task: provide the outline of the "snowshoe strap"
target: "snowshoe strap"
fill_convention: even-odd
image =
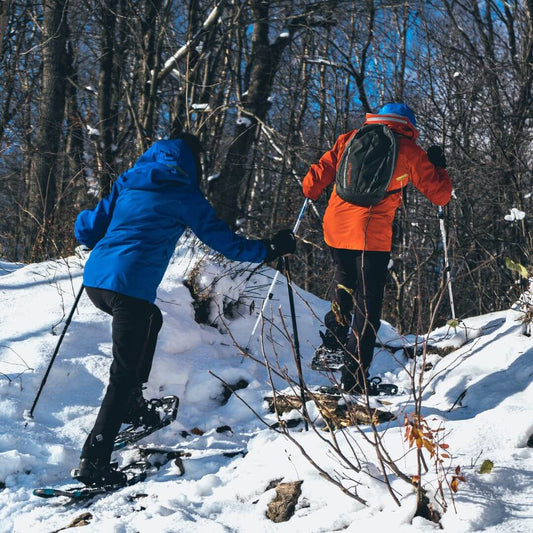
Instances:
[[[398,386],[394,384],[386,384],[382,383],[382,379],[377,376],[370,379],[369,381],[375,385],[381,394],[381,392],[387,395],[396,395],[398,392]]]

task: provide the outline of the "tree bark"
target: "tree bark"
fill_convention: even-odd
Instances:
[[[8,25],[10,8],[11,4],[11,0],[0,0],[0,60],[3,55],[3,48],[4,36]]]
[[[99,173],[100,193],[102,197],[107,196],[110,192],[116,171],[114,163],[115,155],[114,145],[116,141],[116,111],[113,104],[114,80],[115,33],[117,12],[117,0],[107,0],[101,7],[102,20],[101,37],[101,50],[98,95],[98,105],[99,121],[98,128],[100,132],[97,149],[100,153],[99,161],[101,166]]]
[[[48,257],[50,250],[49,231],[52,224],[57,190],[56,178],[57,168],[57,159],[60,147],[65,107],[66,63],[67,13],[68,0],[46,0],[43,5],[43,63],[41,97],[40,101],[38,130],[36,138],[36,151],[30,176],[27,215],[28,224],[25,247],[25,258],[31,260]]]
[[[249,79],[248,88],[242,104],[241,115],[237,120],[233,140],[229,148],[219,177],[214,188],[213,203],[219,217],[226,221],[231,227],[235,227],[235,223],[240,213],[239,198],[241,191],[241,184],[246,180],[248,156],[258,130],[258,123],[264,120],[270,106],[268,99],[271,93],[273,81],[277,70],[282,53],[290,40],[288,35],[282,34],[271,44],[269,38],[269,2],[264,2],[260,0],[252,0],[251,3],[254,20],[250,60],[248,65]]]

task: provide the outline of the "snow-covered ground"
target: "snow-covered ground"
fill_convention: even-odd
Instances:
[[[245,301],[217,328],[195,323],[191,295],[182,280],[196,263],[190,248],[186,244],[179,248],[158,293],[158,302],[165,319],[146,396],[179,395],[180,405],[177,421],[146,439],[143,443],[197,451],[184,459],[185,475],[171,461],[140,483],[82,504],[66,505],[64,499],[45,500],[32,495],[34,487],[72,487],[69,471],[78,464],[80,448],[94,420],[106,384],[111,351],[109,317],[95,309],[85,295],[81,299],[31,421],[25,420],[81,283],[83,262],[77,258],[24,266],[0,262],[0,532],[55,532],[86,511],[92,515],[83,531],[124,533],[137,532],[329,532],[334,531],[413,532],[438,530],[438,525],[415,515],[415,495],[409,484],[391,477],[391,485],[401,505],[395,504],[382,480],[375,455],[363,436],[371,436],[370,426],[348,429],[349,442],[362,465],[361,473],[348,472],[328,450],[326,431],[305,431],[302,424],[289,431],[320,467],[337,476],[347,489],[357,484],[359,497],[368,503],[364,506],[324,479],[287,437],[265,427],[249,407],[270,424],[276,421],[263,399],[271,389],[264,366],[242,357],[231,338],[245,346],[274,271],[263,268],[249,279],[229,264],[224,267],[210,264],[202,268],[199,282],[208,286],[219,276],[212,310],[239,296]],[[497,325],[445,357],[429,356],[432,368],[426,372],[423,413],[433,426],[444,425],[452,469],[459,465],[465,478],[455,496],[455,510],[447,487],[448,508],[440,520],[445,531],[533,532],[533,448],[526,446],[533,431],[533,339],[522,334],[518,310],[508,310],[469,319],[455,332],[444,326],[430,335],[443,346],[459,343],[465,333],[475,338],[485,324]],[[403,414],[413,411],[409,372],[413,362],[399,352],[377,351],[371,373],[400,386],[398,396],[371,400],[398,415],[396,420],[377,426],[388,450],[403,471],[415,475],[414,456],[404,440]],[[329,384],[326,376],[310,369],[311,354],[319,343],[318,328],[329,304],[295,287],[296,308],[304,377],[309,386]],[[287,288],[282,275],[266,314],[274,321],[264,326],[265,352],[296,380],[295,364],[279,313],[291,330]],[[276,491],[268,485],[278,479],[303,482],[295,514],[288,522],[273,523],[264,514]],[[222,383],[215,375],[233,385],[243,379],[250,384],[221,405]],[[383,324],[379,336],[386,342],[398,337],[389,325]],[[115,454],[123,464],[136,458],[134,449]],[[487,458],[495,464],[491,473],[479,473],[480,466]],[[432,471],[423,478],[430,492],[436,488]],[[228,458],[220,450],[246,450],[247,454]],[[258,334],[250,349],[262,359]],[[276,387],[287,388],[287,384],[275,377]],[[317,413],[309,402],[310,414]]]

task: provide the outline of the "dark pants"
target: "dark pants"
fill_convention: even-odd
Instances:
[[[342,381],[345,390],[350,390],[355,384],[362,388],[372,361],[376,335],[380,325],[384,291],[390,252],[362,251],[331,248],[335,267],[335,284],[331,311],[325,316],[325,325],[342,340],[342,336],[347,334],[350,324],[351,331],[347,339]]]
[[[112,316],[113,361],[110,370],[109,383],[94,426],[83,447],[81,457],[108,461],[111,455],[115,438],[128,408],[128,404],[133,392],[147,382],[151,368],[158,335],[163,323],[162,315],[158,307],[149,302],[107,290],[86,287],[86,293],[96,307]]]

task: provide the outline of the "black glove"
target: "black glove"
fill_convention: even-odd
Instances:
[[[271,240],[265,239],[263,241],[267,248],[267,254],[264,262],[269,262],[285,254],[294,253],[296,246],[296,240],[293,231],[289,229],[285,229],[276,233]]]
[[[435,167],[446,168],[447,164],[445,155],[441,147],[437,145],[432,145],[434,146],[429,147],[427,151],[427,155],[429,160]]]

